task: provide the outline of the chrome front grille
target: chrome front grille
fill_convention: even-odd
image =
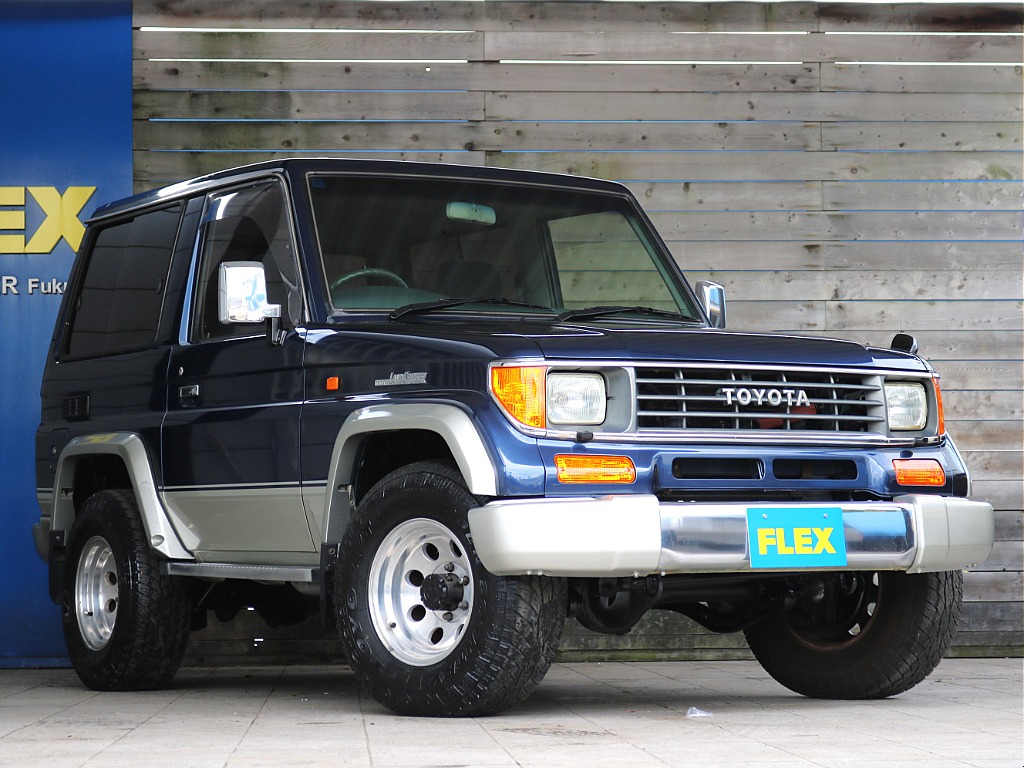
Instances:
[[[881,378],[877,375],[843,371],[773,368],[661,366],[637,366],[636,371],[637,403],[637,425],[640,430],[789,430],[851,433],[886,432],[885,409]]]

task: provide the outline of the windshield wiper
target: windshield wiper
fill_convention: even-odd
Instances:
[[[539,310],[554,314],[554,310],[550,307],[500,298],[445,298],[434,301],[409,304],[394,309],[389,315],[390,320],[397,320],[407,315],[427,313],[436,310],[471,304],[479,304],[503,306]]]
[[[700,319],[682,313],[643,306],[596,306],[586,308],[569,310],[559,314],[559,321],[564,321],[574,319],[586,319],[618,314],[630,313],[689,322],[701,322]]]

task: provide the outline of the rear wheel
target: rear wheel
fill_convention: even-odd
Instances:
[[[399,714],[437,716],[469,716],[501,712],[526,698],[544,676],[555,655],[566,616],[565,579],[538,577],[501,577],[488,573],[475,554],[465,513],[477,503],[453,468],[437,463],[419,463],[397,471],[382,479],[363,499],[341,545],[334,589],[341,637],[358,680],[380,703]]]
[[[189,582],[185,578],[161,575],[158,558],[149,547],[132,491],[119,489],[98,492],[83,504],[69,538],[66,557],[62,608],[63,628],[69,656],[81,681],[95,690],[142,690],[160,687],[172,679],[183,657],[189,636],[192,602]]]
[[[774,679],[794,691],[810,697],[832,699],[863,699],[882,698],[902,693],[922,681],[940,662],[953,639],[962,604],[962,575],[960,571],[910,575],[896,572],[843,573],[827,577],[813,603],[759,623],[745,631],[748,644],[761,665]]]

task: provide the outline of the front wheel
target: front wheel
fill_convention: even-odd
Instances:
[[[62,607],[63,628],[69,657],[82,682],[98,691],[155,689],[171,681],[184,655],[189,634],[192,605],[190,583],[183,578],[161,575],[158,558],[148,545],[135,499],[130,490],[117,489],[98,492],[84,502],[70,534],[66,553]]]
[[[564,579],[541,577],[501,577],[488,573],[476,556],[465,515],[476,502],[456,472],[446,465],[431,462],[412,465],[387,475],[367,493],[344,537],[339,553],[334,590],[341,637],[357,678],[376,700],[399,714],[433,716],[471,716],[497,713],[523,700],[540,682],[554,658],[565,619],[566,588]]]
[[[810,697],[828,699],[875,699],[900,694],[922,681],[941,661],[952,640],[961,610],[963,582],[962,571],[910,575],[897,572],[840,573],[824,578],[813,602],[745,629],[746,641],[763,668],[778,682],[796,692]]]

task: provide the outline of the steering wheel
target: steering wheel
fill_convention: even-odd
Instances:
[[[407,283],[398,275],[388,270],[380,268],[363,268],[345,274],[333,281],[330,285],[330,290],[332,291],[348,281],[361,277],[381,277],[392,281],[402,287],[408,287]]]

